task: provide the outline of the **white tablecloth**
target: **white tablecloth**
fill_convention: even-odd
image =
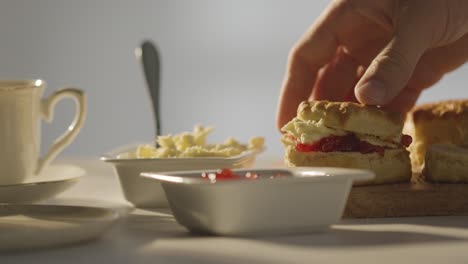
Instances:
[[[80,166],[87,170],[87,175],[76,185],[59,196],[44,203],[55,204],[88,205],[110,207],[129,214],[118,222],[113,229],[98,240],[63,247],[22,251],[0,255],[0,264],[15,263],[179,263],[360,263],[468,263],[468,216],[448,217],[365,219],[344,220],[324,233],[296,236],[240,238],[205,236],[196,236],[189,233],[173,219],[168,210],[133,210],[123,197],[117,177],[113,173],[112,167],[97,160],[72,159],[59,161]]]

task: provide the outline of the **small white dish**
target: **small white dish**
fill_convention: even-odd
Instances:
[[[280,234],[304,233],[322,230],[335,223],[341,218],[353,181],[369,180],[375,176],[371,171],[353,169],[308,167],[308,168],[268,169],[232,170],[237,174],[243,174],[249,172],[261,175],[257,180],[221,180],[214,183],[201,177],[202,172],[210,173],[214,171],[170,172],[152,173],[142,173],[143,177],[161,182],[167,197],[171,209],[177,221],[188,229],[195,232],[206,232],[221,235]],[[269,178],[280,173],[282,177]]]
[[[0,251],[6,251],[24,249],[41,248],[54,246],[58,246],[95,239],[107,231],[118,218],[118,214],[114,211],[109,209],[90,207],[70,206],[48,205],[26,205],[0,204]]]
[[[22,183],[7,185],[0,185],[0,203],[22,204],[39,202],[55,196],[61,193],[76,183],[85,174],[85,170],[77,166],[64,164],[53,164],[48,167],[39,175]]]
[[[113,164],[120,181],[121,188],[127,201],[140,208],[168,207],[168,202],[160,183],[140,176],[141,172],[176,171],[201,170],[206,169],[229,168],[247,168],[252,167],[257,155],[260,151],[247,151],[237,156],[226,158],[215,157],[191,158],[157,158],[149,159],[123,158],[121,154],[133,151],[137,148],[138,144],[119,148],[101,157],[101,160]]]

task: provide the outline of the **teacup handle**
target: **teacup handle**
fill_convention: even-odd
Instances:
[[[82,127],[86,116],[86,99],[83,91],[75,88],[65,88],[55,92],[46,98],[42,99],[41,106],[41,110],[42,118],[49,123],[53,121],[55,105],[61,100],[67,98],[75,99],[76,110],[73,122],[71,123],[66,132],[56,139],[45,155],[39,159],[36,171],[36,175],[40,173],[61,151],[73,141]]]

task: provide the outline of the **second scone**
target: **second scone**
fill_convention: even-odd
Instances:
[[[409,149],[411,153],[410,156],[414,171],[418,172],[423,168],[425,158],[426,150],[430,145],[438,143],[449,143],[457,145],[468,145],[468,99],[463,99],[459,100],[449,100],[432,103],[423,104],[415,107],[408,113],[404,129],[405,133],[410,134],[414,140]]]
[[[325,166],[367,169],[376,172],[376,177],[373,181],[361,182],[357,184],[377,184],[407,181],[411,180],[411,166],[408,152],[405,148],[411,143],[411,137],[402,134],[403,118],[397,113],[386,112],[377,107],[363,105],[349,102],[305,101],[299,105],[297,115],[281,129],[284,133],[282,140],[286,149],[285,161],[290,166]]]

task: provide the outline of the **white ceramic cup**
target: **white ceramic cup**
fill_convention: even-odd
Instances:
[[[45,85],[44,81],[40,80],[0,80],[0,185],[19,184],[37,175],[48,166],[51,161],[68,145],[72,142],[83,125],[86,113],[86,106],[85,97],[83,91],[73,88],[65,88],[55,92],[47,98],[41,98]],[[43,157],[40,157],[41,121],[43,119],[48,122],[52,121],[54,113],[54,108],[57,102],[65,98],[74,98],[77,108],[74,119],[64,134],[56,140]]]

